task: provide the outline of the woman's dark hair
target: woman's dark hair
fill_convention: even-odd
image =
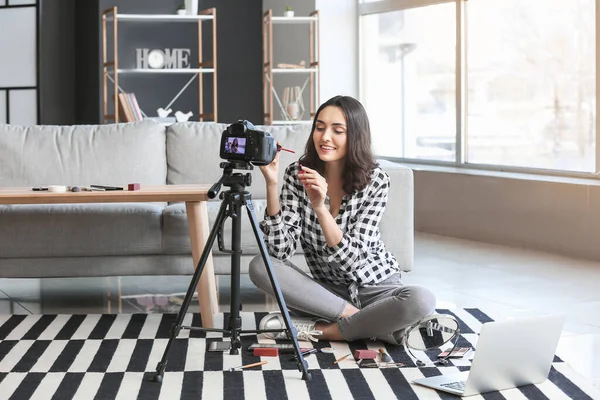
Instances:
[[[349,96],[335,96],[321,105],[315,115],[312,125],[311,133],[305,147],[305,153],[300,159],[300,163],[310,168],[317,170],[320,174],[324,174],[325,163],[320,159],[316,150],[313,138],[317,120],[321,111],[326,107],[333,106],[340,108],[345,115],[347,132],[347,151],[345,163],[345,171],[343,177],[343,189],[346,193],[350,194],[363,189],[370,183],[372,172],[376,166],[371,147],[371,137],[369,121],[366,111],[359,101]]]

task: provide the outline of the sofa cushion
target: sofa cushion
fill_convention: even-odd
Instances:
[[[148,185],[163,185],[166,181],[166,147],[164,126],[152,121],[145,121],[137,123],[98,125],[62,126],[30,126],[0,125],[0,186],[87,185],[91,184],[124,185],[135,182]]]
[[[18,205],[0,206],[0,254],[3,258],[26,257],[65,257],[123,255],[145,255],[161,253],[161,217],[163,206],[150,203],[111,203],[109,204],[67,204],[45,205]]]
[[[167,129],[167,183],[172,184],[202,184],[213,183],[219,180],[223,171],[219,166],[222,161],[219,155],[219,148],[222,133],[230,124],[189,122],[170,125]],[[296,125],[292,126],[256,126],[257,129],[271,133],[275,139],[285,147],[294,150],[295,154],[284,152],[280,154],[281,167],[279,171],[281,185],[286,166],[295,161],[302,155],[310,132],[311,125]],[[263,177],[259,170],[256,166],[252,172],[252,185],[246,189],[251,192],[254,199],[266,198],[266,190]],[[262,214],[258,217],[262,219]]]
[[[395,255],[400,267],[404,271],[408,271],[412,270],[414,255],[414,199],[413,201],[414,191],[413,173],[410,168],[387,160],[380,159],[376,160],[390,177],[390,189],[388,195],[388,203],[380,224],[380,232],[387,249]]]

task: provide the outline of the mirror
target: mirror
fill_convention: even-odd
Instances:
[[[449,315],[436,314],[428,317],[422,320],[417,324],[408,329],[405,335],[405,344],[412,349],[422,351],[429,349],[441,347],[457,336],[460,332],[458,323],[455,318]]]

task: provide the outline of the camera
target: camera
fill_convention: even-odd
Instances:
[[[242,161],[250,163],[257,166],[262,166],[270,164],[276,156],[278,150],[276,141],[269,133],[255,129],[254,125],[246,120],[241,120],[232,124],[222,133],[220,149],[220,158],[231,161]]]

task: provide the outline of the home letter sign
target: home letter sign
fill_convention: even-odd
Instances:
[[[189,58],[191,53],[190,49],[177,48],[169,49],[154,49],[140,48],[136,50],[136,69],[185,69],[190,68]]]

